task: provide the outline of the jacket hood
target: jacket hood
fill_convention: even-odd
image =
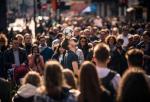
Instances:
[[[36,89],[37,91],[37,87],[34,86],[30,84],[26,84],[22,86],[21,86],[17,92],[18,95],[22,97],[27,98],[35,95],[37,93]]]

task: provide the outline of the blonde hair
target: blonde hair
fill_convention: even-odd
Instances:
[[[8,40],[6,36],[7,35],[1,34],[0,35],[0,41],[4,41],[4,45],[7,46],[8,44]]]

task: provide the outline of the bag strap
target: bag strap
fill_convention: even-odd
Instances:
[[[111,82],[114,77],[115,77],[116,73],[117,72],[115,72],[111,70],[110,70],[109,74],[105,77],[101,79],[103,81],[101,82],[106,82],[107,80],[108,83]]]

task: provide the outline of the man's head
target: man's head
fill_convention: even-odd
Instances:
[[[110,49],[108,45],[104,43],[101,43],[97,44],[94,48],[94,55],[93,53],[94,62],[97,64],[102,64],[100,63],[107,64],[109,62],[110,54]]]
[[[24,35],[24,40],[25,44],[32,43],[32,39],[31,35],[27,33],[27,34]]]
[[[40,44],[41,46],[45,46],[46,42],[46,40],[45,36],[40,36],[39,40],[40,38]]]
[[[77,39],[73,37],[69,40],[69,46],[68,44],[69,49],[76,48],[77,44]]]
[[[123,36],[127,36],[129,31],[128,29],[130,29],[126,26],[123,26],[122,31]]]
[[[150,41],[150,31],[144,31],[143,35],[143,39],[145,43],[149,43]]]
[[[104,42],[106,37],[109,35],[109,31],[106,29],[102,29],[100,32],[100,38],[102,42]]]
[[[74,34],[75,36],[79,36],[81,29],[79,27],[75,27],[74,30]]]
[[[127,51],[126,56],[126,57],[129,67],[142,67],[143,65],[143,55],[144,55],[142,50],[136,49],[131,49]]]
[[[14,37],[12,41],[12,47],[15,51],[16,50],[19,48],[19,42],[17,37]]]

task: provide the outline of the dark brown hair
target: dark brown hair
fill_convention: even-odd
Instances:
[[[149,102],[150,98],[150,90],[147,80],[146,76],[147,77],[144,71],[137,68],[131,68],[127,70],[124,74],[120,84],[117,96],[117,102]]]
[[[65,69],[63,70],[65,81],[66,79],[66,83],[73,89],[77,89],[77,85],[75,77],[72,71],[73,70]]]
[[[105,62],[109,59],[110,55],[110,49],[108,45],[104,43],[101,43],[97,44],[94,48],[94,56],[97,60],[101,62]]]
[[[80,102],[100,102],[101,97],[100,97],[102,90],[100,87],[100,84],[96,70],[96,68],[94,64],[88,61],[87,61],[83,63],[80,68],[81,69],[80,76],[80,92],[81,92],[78,99],[79,101]]]
[[[33,55],[33,52],[34,48],[37,48],[38,52],[37,50],[38,54],[40,52],[39,49],[38,45],[37,44],[33,44],[31,51]]]
[[[44,75],[44,79],[46,91],[48,91],[48,92],[52,90],[53,89],[57,88],[58,87],[62,87],[63,83],[63,75],[62,70],[63,68],[59,62],[55,61],[50,61],[46,62]]]
[[[142,67],[143,65],[143,59],[144,61],[143,57],[144,55],[143,51],[135,48],[131,48],[133,49],[129,49],[126,54],[126,58],[128,62],[128,64],[133,66],[136,67]]]

